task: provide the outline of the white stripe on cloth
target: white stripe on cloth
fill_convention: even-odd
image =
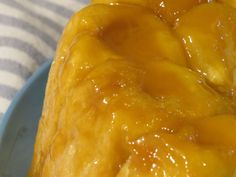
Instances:
[[[90,0],[48,0],[49,2],[63,6],[64,6],[70,9],[75,12],[84,7],[86,3],[87,4],[88,4]]]
[[[55,21],[56,18],[57,20],[56,19],[57,23],[62,24],[63,26],[67,23],[68,19],[63,17],[57,14],[61,13],[58,10],[58,13],[55,13],[49,10],[37,5],[38,4],[35,4],[30,1],[25,1],[27,2],[21,4],[26,8],[31,9],[32,9],[36,12],[40,12],[41,15],[45,16],[50,19],[54,21]],[[20,3],[21,2],[23,1],[21,0],[15,0]]]
[[[66,18],[70,18],[73,13],[73,11],[65,6],[63,6],[50,2],[46,0],[32,0],[30,1],[38,5],[39,6],[43,7],[55,13],[56,13],[61,16]]]
[[[11,101],[7,99],[0,97],[0,114],[5,112],[10,104]],[[1,116],[0,119],[1,121]],[[1,126],[1,122],[0,124]]]
[[[0,23],[0,36],[11,37],[18,38],[16,39],[22,40],[29,43],[34,47],[38,49],[39,52],[43,53],[47,53],[49,57],[52,57],[54,54],[54,52],[49,45],[44,42],[39,36],[35,35],[34,35],[30,33],[25,30],[15,27],[8,26],[4,25],[1,24],[1,21]]]
[[[28,55],[23,51],[21,51],[17,49],[9,47],[0,47],[0,52],[1,58],[7,58],[9,60],[17,62],[21,64],[25,67],[31,72],[34,72],[39,66],[35,61],[33,58]]]
[[[24,80],[19,76],[13,73],[6,71],[0,70],[0,84],[2,84],[8,86],[9,86],[18,90],[20,89],[25,82],[25,80]],[[11,82],[8,81],[10,80]]]
[[[59,33],[46,25],[45,25],[38,19],[33,17],[26,14],[22,11],[18,9],[13,8],[4,4],[0,4],[0,10],[1,14],[7,15],[13,17],[14,17],[28,23],[33,26],[39,29],[42,29],[55,40],[59,40],[58,39],[60,35]]]
[[[58,23],[54,20],[52,20],[48,18],[47,17],[40,14],[41,13],[36,13],[31,9],[25,8],[22,4],[22,3],[26,3],[24,2],[26,1],[19,3],[14,0],[1,0],[0,3],[3,4],[4,4],[10,7],[23,11],[25,13],[26,17],[29,16],[31,16],[38,19],[39,20],[44,24],[42,25],[45,25],[51,28],[60,33],[62,30],[63,26]]]
[[[35,47],[29,43],[23,40],[21,40],[17,38],[13,37],[5,36],[0,35],[0,46],[6,46],[18,49],[19,50],[21,50],[27,53],[27,55],[31,56],[37,63],[41,65],[42,64],[46,61],[47,57],[45,56],[44,52],[41,52]]]

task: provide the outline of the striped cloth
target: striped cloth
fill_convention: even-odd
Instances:
[[[55,51],[58,39],[60,36],[64,26],[72,14],[86,4],[86,0],[0,0],[0,120],[6,110],[17,92],[36,69],[46,61],[53,58]]]

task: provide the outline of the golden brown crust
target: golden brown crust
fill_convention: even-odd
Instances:
[[[233,176],[236,165],[236,121],[234,96],[228,94],[228,90],[234,91],[234,84],[229,85],[227,80],[223,76],[222,89],[206,75],[199,71],[188,57],[196,51],[201,52],[201,56],[208,56],[203,62],[197,54],[193,60],[213,70],[216,76],[218,71],[213,63],[206,64],[210,55],[219,56],[218,51],[207,46],[213,41],[205,40],[199,47],[198,42],[182,43],[181,39],[192,38],[198,35],[205,26],[209,32],[204,34],[206,38],[210,37],[221,44],[221,40],[216,34],[217,28],[208,28],[214,24],[211,20],[204,21],[204,16],[208,12],[217,19],[228,27],[223,26],[223,33],[234,37],[232,24],[236,23],[234,17],[235,12],[229,7],[218,3],[198,5],[205,2],[181,0],[179,4],[169,2],[170,6],[163,11],[164,22],[151,10],[145,6],[136,5],[145,1],[135,1],[133,5],[129,2],[118,4],[92,4],[74,15],[65,28],[49,75],[42,117],[39,126],[32,165],[29,177],[138,177],[164,177],[168,176],[185,177],[224,177]],[[174,18],[169,12],[171,7],[171,13],[176,9],[180,8],[184,9],[175,28],[172,28]],[[234,48],[228,47],[227,50],[226,61],[231,64],[235,52]],[[225,70],[232,74],[235,65],[225,65]],[[235,45],[235,39],[222,41],[229,46]],[[194,19],[203,13],[202,19]],[[191,25],[198,24],[193,30]],[[215,13],[215,8],[221,13]],[[229,21],[228,17],[232,17]]]

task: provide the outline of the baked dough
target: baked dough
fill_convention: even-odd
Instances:
[[[157,12],[148,6],[135,2],[125,1],[120,3],[100,1],[94,2],[74,15],[66,26],[58,46],[56,55],[50,71],[46,92],[42,116],[39,125],[32,165],[28,177],[234,177],[236,173],[236,123],[233,73],[235,66],[235,32],[235,10],[228,6],[223,4],[181,0],[182,1],[168,1],[171,6],[186,9],[179,14],[176,23],[173,16],[166,13],[160,18]],[[193,3],[189,9],[184,6],[185,2]],[[221,55],[222,45],[227,52]],[[215,21],[220,22],[220,32]],[[163,6],[164,11],[170,11]],[[222,34],[225,38],[221,39]],[[209,69],[212,73],[208,74]]]

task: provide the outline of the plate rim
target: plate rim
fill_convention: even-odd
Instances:
[[[19,103],[20,101],[31,87],[31,86],[37,78],[39,78],[41,74],[45,72],[52,63],[52,61],[50,60],[46,61],[32,74],[32,75],[26,82],[22,88],[17,92],[9,106],[7,110],[1,119],[2,119],[0,125],[0,146],[1,146],[4,135],[5,132],[11,118],[15,108]]]

